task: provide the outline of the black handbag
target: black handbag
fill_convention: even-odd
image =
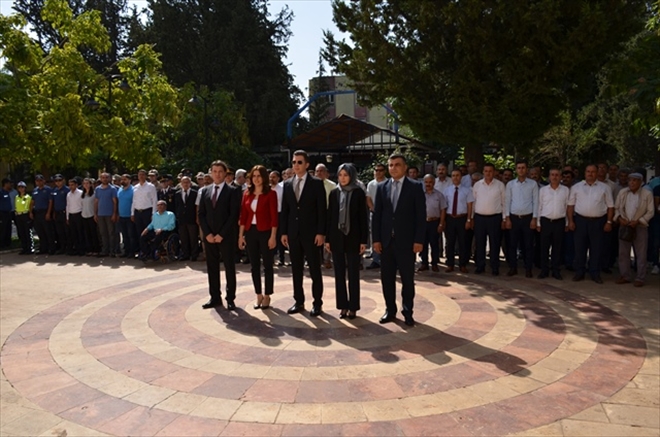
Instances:
[[[632,242],[635,240],[636,234],[636,229],[630,226],[620,226],[619,231],[619,235],[618,235],[620,240],[628,242]]]

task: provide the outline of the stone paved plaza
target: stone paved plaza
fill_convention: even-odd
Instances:
[[[291,277],[287,267],[276,270],[275,292],[270,310],[255,310],[249,266],[239,265],[237,312],[201,310],[208,297],[204,263],[145,264],[135,261],[48,256],[27,257],[7,252],[1,255],[0,280],[1,335],[0,428],[1,435],[157,435],[396,436],[447,435],[658,436],[660,432],[660,281],[652,275],[644,288],[614,285],[614,275],[606,275],[603,287],[588,281],[579,282],[500,277],[425,272],[417,275],[416,326],[410,329],[401,322],[379,325],[384,308],[378,271],[362,271],[362,308],[355,320],[340,320],[335,306],[332,270],[324,270],[324,313],[317,319],[307,314],[286,315],[286,309],[292,304]]]

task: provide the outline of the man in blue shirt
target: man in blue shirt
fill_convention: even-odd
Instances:
[[[115,224],[117,221],[117,190],[114,186],[110,184],[111,177],[109,173],[101,173],[101,185],[96,188],[94,193],[95,197],[95,220],[97,223],[102,242],[102,250],[98,257],[115,256],[116,241],[115,228]]]
[[[538,210],[538,198],[539,188],[537,182],[526,177],[528,169],[526,161],[517,161],[516,167],[517,178],[507,183],[504,209],[505,215],[505,227],[510,230],[508,248],[509,254],[508,258],[510,269],[506,276],[512,276],[517,274],[517,255],[518,245],[521,244],[527,278],[532,278],[533,258],[534,230],[536,229]]]
[[[140,239],[140,258],[144,261],[151,259],[157,259],[156,251],[160,244],[167,239],[176,226],[175,214],[167,210],[167,203],[164,199],[157,202],[157,211],[153,216],[152,221],[142,233]]]
[[[44,176],[38,173],[35,177],[35,182],[36,186],[32,193],[32,206],[31,215],[34,222],[34,227],[39,240],[39,254],[54,254],[56,250],[55,243],[54,230],[52,226],[51,217],[52,207],[51,188],[46,185]]]
[[[120,256],[127,258],[134,258],[139,249],[139,242],[137,236],[135,224],[131,219],[133,198],[134,194],[134,188],[131,184],[131,176],[127,174],[123,174],[121,178],[121,185],[117,193],[119,218],[118,225],[124,249],[124,254]]]
[[[51,192],[51,197],[53,206],[52,211],[52,220],[54,225],[57,250],[56,254],[62,254],[66,253],[68,246],[66,215],[66,197],[70,190],[65,184],[64,177],[60,174],[54,175],[55,187]]]

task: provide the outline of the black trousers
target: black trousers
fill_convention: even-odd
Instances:
[[[359,267],[363,257],[358,253],[349,253],[332,251],[332,255],[335,275],[336,308],[342,310],[358,311],[360,308],[360,282]],[[348,289],[346,282],[346,273],[348,270]]]
[[[52,223],[46,219],[46,214],[47,210],[34,210],[33,213],[35,230],[39,239],[39,253],[54,253],[55,251],[54,239],[52,229]]]
[[[0,211],[0,248],[9,247],[11,244],[11,228],[13,213],[12,211]]]
[[[425,240],[422,252],[421,253],[421,264],[428,267],[429,262],[428,258],[429,250],[429,244],[431,248],[431,266],[437,266],[439,261],[439,254],[440,250],[439,245],[439,237],[438,228],[440,220],[426,221]]]
[[[199,229],[197,223],[179,223],[178,229],[181,245],[182,256],[185,258],[197,258],[199,254],[199,246],[198,241]]]
[[[562,260],[561,257],[565,231],[565,218],[551,220],[541,216],[540,249],[540,264],[542,273],[548,274],[551,268],[553,273],[559,273]],[[552,247],[552,252],[550,266],[549,263],[550,247]]]
[[[467,216],[455,218],[447,215],[446,222],[445,236],[447,241],[447,250],[446,265],[453,268],[455,264],[455,247],[458,242],[459,267],[463,267],[467,265],[469,258],[469,253],[468,251],[465,224],[466,226]]]
[[[152,219],[153,212],[153,208],[149,208],[141,210],[133,210],[134,219],[136,233],[139,237],[144,230],[150,223]]]
[[[118,223],[117,229],[118,228],[122,238],[124,249],[124,255],[131,258],[140,248],[140,242],[138,236],[142,234],[137,234],[135,224],[130,217],[120,217]]]
[[[502,234],[502,214],[487,215],[475,214],[474,217],[475,253],[475,262],[477,270],[484,271],[486,264],[486,244],[488,239],[490,250],[490,264],[492,271],[498,272],[500,263],[499,257]]]
[[[159,247],[159,245],[169,237],[172,231],[162,231],[157,235],[154,230],[150,230],[145,234],[140,236],[140,249],[143,256],[153,256],[154,251]]]
[[[53,214],[53,223],[55,231],[56,244],[59,251],[63,252],[70,250],[68,239],[68,233],[66,219],[66,211],[55,211]]]
[[[414,270],[416,254],[412,251],[412,243],[409,247],[403,248],[397,247],[395,238],[393,238],[387,247],[383,247],[381,258],[381,279],[383,294],[387,310],[390,316],[394,316],[397,311],[396,298],[396,275],[398,270],[402,283],[402,314],[412,316],[413,312],[415,291],[414,280]]]
[[[295,304],[300,306],[304,305],[305,299],[303,284],[303,276],[304,262],[306,257],[309,267],[310,274],[312,281],[312,287],[313,305],[316,307],[321,307],[323,303],[322,299],[323,289],[320,254],[319,247],[315,245],[313,239],[289,238],[289,250],[292,266],[293,288]]]
[[[205,250],[210,297],[212,302],[221,302],[221,296],[220,265],[221,260],[225,267],[226,289],[226,300],[232,303],[235,299],[237,282],[236,279],[236,271],[234,254],[237,242],[235,237],[224,238],[221,243],[210,243],[204,240],[204,250]]]
[[[69,215],[69,222],[67,228],[68,234],[67,238],[68,244],[67,250],[69,254],[85,255],[85,243],[82,213],[74,213]]]
[[[88,253],[99,253],[101,249],[97,224],[92,216],[87,218],[82,218],[83,227],[84,231],[85,247],[85,251]]]
[[[592,278],[600,276],[601,260],[601,254],[603,250],[604,241],[607,236],[604,229],[607,219],[606,215],[599,217],[591,218],[585,217],[575,214],[574,220],[575,224],[574,239],[575,237],[575,250],[574,267],[576,275],[584,275],[587,263],[587,251],[589,251],[588,271]]]
[[[32,253],[33,251],[32,221],[27,213],[15,215],[15,221],[17,229],[17,233],[21,243],[22,253]]]
[[[532,270],[533,266],[533,254],[534,230],[530,229],[530,225],[532,218],[532,214],[521,217],[513,215],[510,216],[512,227],[510,231],[510,244],[508,248],[509,252],[509,266],[512,270],[517,268],[517,251],[519,244],[521,248],[523,255],[525,270]]]
[[[251,263],[251,272],[254,289],[256,294],[262,294],[261,273],[261,262],[263,259],[264,271],[265,294],[269,295],[273,294],[274,288],[273,256],[273,252],[268,246],[268,241],[271,234],[271,230],[263,231],[259,231],[255,225],[252,225],[245,235],[247,252]]]

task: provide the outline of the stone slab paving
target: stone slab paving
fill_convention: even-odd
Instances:
[[[362,308],[355,320],[340,320],[335,309],[332,271],[324,270],[324,313],[318,318],[285,314],[292,302],[290,270],[277,269],[271,310],[253,310],[254,295],[248,266],[239,266],[236,311],[200,309],[208,297],[204,263],[144,264],[135,261],[46,256],[24,257],[8,252],[0,255],[0,408],[0,435],[217,435],[332,436],[511,435],[660,435],[660,280],[654,275],[643,289],[615,285],[611,276],[602,287],[592,283],[427,272],[417,276],[416,327],[409,328],[400,321],[382,326],[377,321],[384,310],[378,272],[362,271]]]

